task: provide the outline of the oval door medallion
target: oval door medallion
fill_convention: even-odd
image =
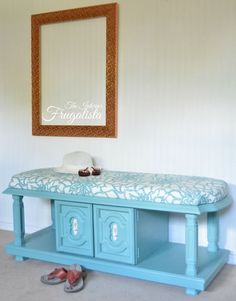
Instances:
[[[112,223],[111,226],[111,239],[112,241],[116,241],[118,238],[118,225],[116,223]]]
[[[73,236],[77,236],[78,235],[79,227],[78,223],[78,219],[74,217],[72,217],[70,223],[71,221],[71,233]]]

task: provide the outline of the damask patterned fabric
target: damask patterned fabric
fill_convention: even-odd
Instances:
[[[10,188],[22,189],[65,194],[83,196],[92,196],[110,198],[116,198],[130,200],[140,200],[150,202],[174,204],[197,205],[210,203],[214,203],[223,199],[228,193],[228,187],[225,181],[208,178],[177,175],[140,173],[112,171],[103,170],[100,176],[79,177],[78,175],[72,174],[58,173],[52,168],[40,169],[24,172],[13,176],[9,185]]]

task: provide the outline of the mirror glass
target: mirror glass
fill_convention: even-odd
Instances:
[[[104,126],[106,123],[106,26],[106,17],[99,17],[101,18],[88,19],[77,21],[60,23],[45,25],[41,26],[41,71],[43,75],[41,83],[41,95],[42,99],[41,110],[41,125],[100,125]]]

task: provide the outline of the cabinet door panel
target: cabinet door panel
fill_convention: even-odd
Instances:
[[[95,250],[95,256],[98,258],[102,258],[117,261],[125,262],[130,263],[134,263],[134,226],[133,228],[134,218],[133,209],[116,207],[108,206],[99,206],[95,205],[94,208]]]
[[[56,232],[57,250],[61,251],[91,256],[93,255],[93,240],[92,217],[92,206],[88,204],[67,203],[59,201],[56,201],[56,207],[55,205],[56,215]]]

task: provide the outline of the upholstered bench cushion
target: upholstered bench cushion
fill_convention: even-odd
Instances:
[[[79,177],[78,175],[59,173],[52,168],[40,169],[24,172],[13,176],[9,184],[10,188],[25,190],[32,190],[82,196],[92,196],[110,198],[115,198],[131,200],[138,200],[162,203],[175,204],[198,205],[212,203],[222,200],[228,193],[228,189],[227,185],[224,181],[208,178],[177,175],[141,173],[109,171],[103,170],[100,176]]]

